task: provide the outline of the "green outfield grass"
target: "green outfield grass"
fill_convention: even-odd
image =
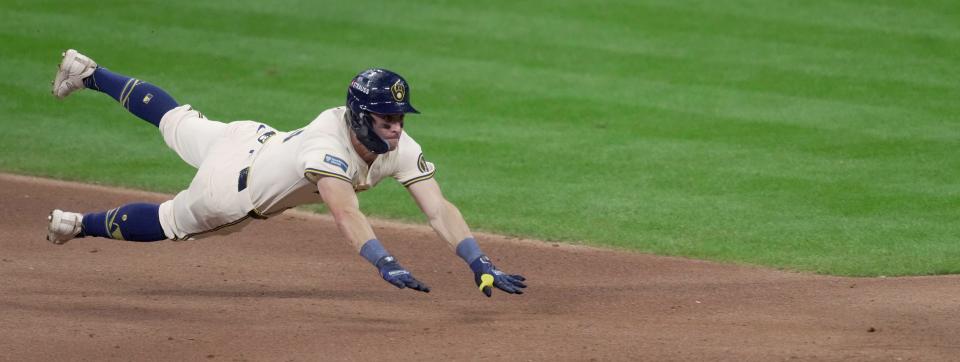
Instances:
[[[255,119],[286,130],[301,127],[326,108],[343,104],[348,79],[364,67],[381,66],[400,72],[412,83],[412,101],[424,114],[408,118],[406,130],[421,143],[448,198],[459,206],[474,229],[550,240],[613,246],[646,252],[832,274],[866,276],[960,273],[960,45],[960,7],[953,1],[664,1],[360,1],[340,2],[184,1],[100,2],[96,7],[56,1],[5,1],[0,4],[0,143],[0,171],[175,192],[188,184],[193,172],[165,147],[156,129],[126,113],[107,96],[84,91],[60,103],[50,96],[48,87],[61,51],[74,46],[110,69],[155,83],[215,120]],[[420,222],[424,219],[401,186],[389,182],[360,196],[367,215]]]

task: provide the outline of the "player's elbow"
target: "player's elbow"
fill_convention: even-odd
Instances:
[[[425,204],[421,204],[421,209],[427,218],[431,223],[438,219],[442,218],[443,210],[443,200],[437,200],[436,202],[432,202]]]
[[[336,208],[330,208],[330,213],[333,218],[338,225],[350,224],[355,221],[364,217],[362,213],[359,208],[353,207],[338,207]]]
[[[449,220],[452,218],[460,218],[462,217],[458,209],[452,204],[445,199],[441,199],[426,211],[427,217],[431,224],[443,222],[443,220]]]

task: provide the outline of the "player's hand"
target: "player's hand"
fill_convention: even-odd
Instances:
[[[424,292],[429,292],[430,288],[424,283],[413,277],[411,273],[399,264],[393,256],[385,256],[378,261],[376,265],[382,278],[391,284],[401,289],[408,288]]]
[[[513,294],[523,294],[523,288],[528,287],[522,282],[526,279],[521,275],[510,275],[501,271],[494,266],[487,256],[483,255],[472,262],[470,266],[475,276],[475,281],[480,290],[488,297],[492,297],[492,287],[495,287],[505,292]]]

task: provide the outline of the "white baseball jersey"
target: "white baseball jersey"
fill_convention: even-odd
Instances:
[[[334,177],[351,183],[357,192],[367,190],[389,176],[406,186],[434,177],[434,164],[424,161],[420,146],[406,132],[402,133],[397,149],[378,156],[369,166],[352,147],[350,128],[345,117],[345,106],[326,110],[305,127],[289,132],[280,132],[265,124],[249,121],[225,123],[208,120],[188,105],[183,105],[166,113],[160,123],[160,129],[166,143],[198,171],[189,188],[160,206],[160,222],[168,238],[175,240],[192,239],[238,231],[252,219],[264,218],[303,204],[322,202],[315,182],[321,177]]]
[[[364,191],[376,185],[385,177],[392,177],[406,186],[433,177],[435,167],[423,158],[420,146],[407,133],[403,131],[396,150],[380,155],[368,166],[351,144],[351,131],[345,116],[346,107],[337,107],[324,112],[304,128],[290,132],[279,133],[268,140],[253,163],[250,172],[251,199],[257,212],[269,215],[303,204],[321,202],[315,182],[321,177],[334,177],[351,183],[355,191]]]

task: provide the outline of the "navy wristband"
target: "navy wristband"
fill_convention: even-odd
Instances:
[[[463,259],[468,265],[478,258],[484,255],[480,249],[475,239],[471,237],[468,237],[460,242],[457,247],[457,255]]]
[[[369,262],[375,266],[377,266],[377,262],[381,259],[390,255],[376,238],[369,240],[361,247],[360,254],[363,257]]]

